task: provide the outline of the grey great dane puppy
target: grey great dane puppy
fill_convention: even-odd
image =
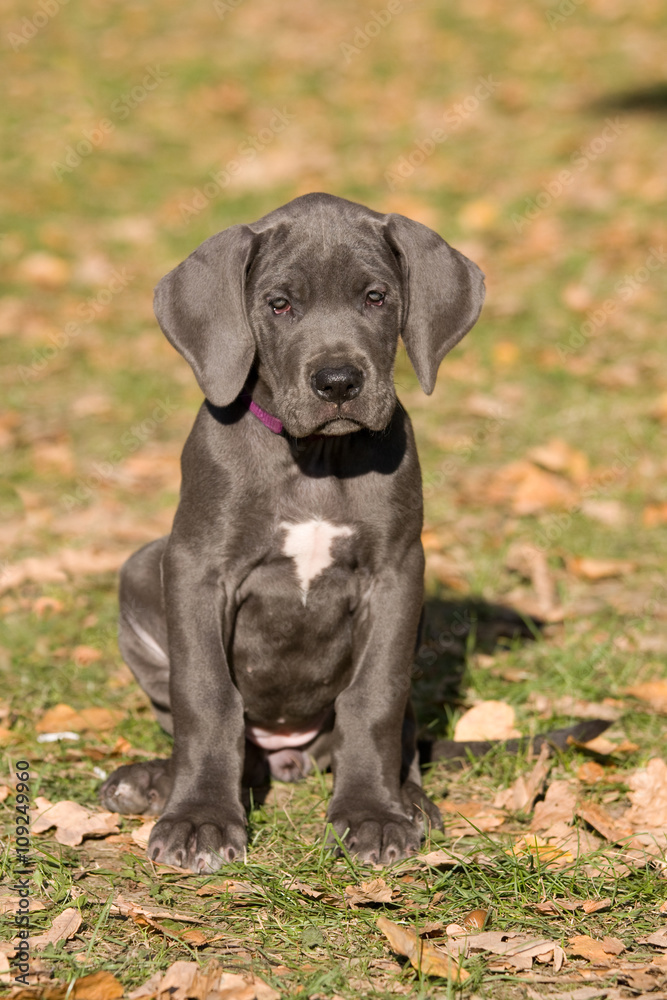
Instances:
[[[140,549],[122,568],[120,644],[124,657],[151,700],[158,720],[174,738],[172,760],[122,766],[102,786],[102,801],[113,810],[159,814],[147,848],[151,859],[207,873],[244,854],[247,834],[241,788],[263,783],[268,769],[278,779],[295,780],[315,763],[333,768],[334,788],[327,818],[349,849],[364,861],[389,863],[416,851],[428,823],[441,824],[439,813],[422,792],[410,699],[410,674],[423,599],[422,500],[420,471],[411,423],[394,392],[393,369],[400,334],[423,391],[432,393],[441,360],[477,321],[485,294],[480,269],[427,227],[396,214],[384,215],[328,194],[302,196],[252,224],[233,226],[207,240],[156,286],[155,312],[164,334],[189,363],[206,398],[183,451],[181,495],[171,534]]]

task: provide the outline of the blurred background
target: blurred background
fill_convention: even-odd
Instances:
[[[0,341],[3,358],[0,433],[5,475],[2,490],[2,668],[17,715],[2,731],[29,734],[35,712],[57,702],[133,705],[115,641],[115,569],[134,547],[168,530],[177,500],[180,451],[201,399],[191,371],[163,338],[152,315],[152,289],[159,279],[208,236],[234,223],[253,220],[300,193],[322,190],[410,216],[434,228],[485,270],[489,296],[479,324],[445,361],[433,398],[423,397],[403,354],[396,369],[399,394],[414,418],[423,465],[426,500],[427,585],[435,622],[418,658],[418,672],[443,653],[469,653],[479,608],[500,604],[551,623],[548,641],[522,653],[521,667],[479,652],[470,684],[480,693],[507,697],[526,713],[535,710],[535,684],[548,675],[554,693],[612,694],[635,679],[663,675],[667,639],[667,593],[665,586],[667,355],[663,309],[667,273],[665,9],[660,0],[482,0],[465,6],[417,0],[270,3],[266,0],[127,2],[7,1],[3,20],[4,52]]]

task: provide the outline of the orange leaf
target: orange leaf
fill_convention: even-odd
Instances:
[[[502,740],[521,736],[514,726],[515,720],[514,710],[508,703],[497,701],[486,701],[480,703],[467,711],[457,722],[454,733],[454,740],[462,742],[481,740]]]
[[[384,917],[379,917],[377,922],[380,929],[387,938],[395,951],[407,957],[415,969],[427,975],[437,976],[450,979],[455,983],[463,982],[468,979],[470,974],[455,961],[444,951],[427,941],[423,941],[418,938],[416,932],[411,928],[404,927]]]

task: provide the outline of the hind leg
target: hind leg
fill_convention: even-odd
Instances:
[[[161,562],[167,536],[148,544],[130,557],[121,569],[120,598],[119,646],[124,659],[142,688],[148,694],[156,719],[168,733],[173,734],[169,689],[169,662],[167,650],[167,637],[161,581]],[[171,788],[170,760],[154,760],[120,767],[105,781],[100,790],[100,799],[106,808],[122,813],[158,815],[162,812]]]

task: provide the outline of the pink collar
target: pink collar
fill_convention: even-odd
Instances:
[[[272,415],[259,406],[247,393],[243,393],[241,397],[243,401],[247,404],[250,411],[256,417],[273,433],[279,435],[283,435],[283,424],[278,418]]]

